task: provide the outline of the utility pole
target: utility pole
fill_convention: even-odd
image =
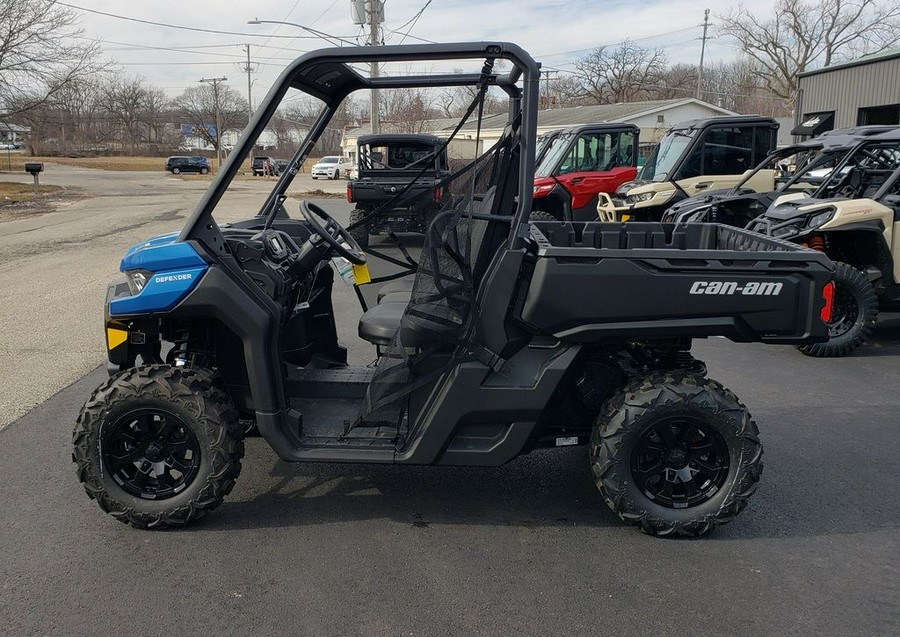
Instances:
[[[549,81],[551,74],[555,75],[559,73],[557,71],[546,70],[548,71],[540,71],[545,76],[544,87],[545,85],[544,98],[545,109],[548,110],[552,108],[552,104],[551,100],[552,98]]]
[[[214,99],[216,138],[216,147],[217,159],[216,172],[220,171],[222,158],[221,135],[221,114],[219,92],[219,85],[227,81],[227,77],[219,78],[204,78],[199,81],[202,83],[207,83],[213,85]]]
[[[366,8],[369,30],[369,39],[368,44],[372,46],[376,46],[380,45],[379,27],[380,21],[383,17],[383,6],[384,0],[366,0]],[[370,97],[370,112],[371,130],[372,134],[380,134],[379,98],[377,89],[372,89]],[[370,63],[370,76],[373,78],[378,78],[380,73],[378,63],[374,61]]]
[[[706,42],[708,38],[707,34],[709,25],[709,14],[710,10],[706,8],[703,23],[703,31],[700,60],[698,72],[698,78],[696,98],[701,100],[704,64],[705,50]]]
[[[252,82],[251,75],[255,70],[251,62],[251,56],[250,45],[249,43],[245,45],[245,48],[247,57],[246,62],[242,69],[247,75],[248,105],[248,126],[252,119],[253,115],[252,92]],[[254,147],[251,147],[249,159],[252,166],[254,154]]]

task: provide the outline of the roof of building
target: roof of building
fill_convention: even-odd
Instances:
[[[900,58],[900,47],[863,56],[854,60],[831,65],[816,69],[802,72],[798,74],[800,78],[833,71],[861,66],[868,64],[883,62],[894,59]]]
[[[695,98],[678,98],[674,99],[581,106],[544,110],[538,111],[538,129],[554,129],[582,125],[590,123],[627,122],[643,116],[650,115],[687,104],[697,104],[719,115],[732,116],[737,113]],[[451,132],[459,122],[459,118],[439,118],[422,122],[421,130],[415,132],[427,133]],[[507,112],[483,116],[481,123],[481,131],[504,129],[508,119]],[[371,134],[371,126],[367,123],[358,128],[346,131],[344,135],[345,139]],[[462,126],[461,130],[471,137],[479,124],[472,119]],[[381,126],[382,132],[402,132],[400,124],[383,122]]]
[[[26,134],[31,132],[30,128],[21,126],[14,124],[4,122],[0,122],[0,131],[7,131],[9,132]]]
[[[627,122],[643,116],[649,115],[687,104],[698,104],[722,115],[737,115],[734,112],[693,98],[677,98],[679,99],[655,100],[609,104],[591,105],[542,110],[538,114],[538,129],[550,129],[581,125],[586,123]],[[507,118],[505,113],[484,118],[481,129],[503,128]],[[463,130],[475,130],[476,122],[467,122]]]

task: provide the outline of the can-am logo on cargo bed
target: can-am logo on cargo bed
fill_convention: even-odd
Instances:
[[[166,275],[158,276],[154,278],[154,283],[159,284],[176,281],[189,280],[194,276],[190,273],[182,273],[180,274]]]
[[[747,282],[743,284],[733,281],[695,281],[688,292],[693,295],[733,295],[740,294],[750,296],[772,296],[779,295],[782,289],[783,284],[779,282]]]

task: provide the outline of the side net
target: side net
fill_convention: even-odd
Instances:
[[[391,343],[383,349],[367,393],[359,423],[368,426],[379,424],[402,428],[410,395],[463,360],[470,359],[486,360],[487,352],[478,339],[476,297],[481,277],[489,262],[509,233],[509,217],[514,211],[512,196],[516,192],[518,150],[517,146],[519,119],[516,115],[507,125],[503,137],[487,152],[474,158],[464,167],[456,171],[444,186],[451,195],[428,227],[413,284],[411,298]],[[482,111],[480,101],[476,106],[477,118],[474,124],[477,149]]]

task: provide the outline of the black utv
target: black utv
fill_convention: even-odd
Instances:
[[[409,232],[424,233],[439,210],[446,196],[442,183],[450,174],[446,141],[435,136],[418,134],[380,134],[361,136],[357,142],[357,170],[347,187],[347,200],[357,205],[350,218],[352,235],[362,248],[368,247],[369,235]]]
[[[498,466],[532,450],[582,445],[602,498],[623,520],[655,535],[699,535],[734,518],[746,505],[760,479],[762,450],[757,427],[747,408],[691,355],[691,339],[721,335],[737,341],[800,344],[826,339],[827,295],[832,267],[826,255],[743,230],[715,224],[670,225],[528,220],[532,202],[540,65],[513,43],[492,42],[327,49],[306,54],[284,70],[226,163],[180,233],[150,239],[130,248],[120,264],[125,278],[109,287],[106,305],[106,337],[111,375],[86,401],[74,428],[74,462],[87,494],[116,519],[147,529],[192,523],[220,505],[239,476],[244,448],[242,423],[252,423],[283,461]],[[283,100],[313,95],[323,108],[290,162],[301,167],[345,98],[357,91],[468,86],[474,96],[463,120],[480,117],[487,91],[507,96],[508,122],[498,143],[440,184],[452,194],[429,224],[411,287],[361,312],[357,335],[372,345],[375,365],[350,366],[337,334],[331,300],[334,271],[362,285],[370,278],[364,253],[355,238],[326,211],[306,200],[288,214],[286,192],[298,170],[284,171],[255,218],[231,226],[216,221],[217,203]],[[369,77],[359,71],[374,62],[401,69],[421,60],[430,66],[476,64],[473,72]]]

